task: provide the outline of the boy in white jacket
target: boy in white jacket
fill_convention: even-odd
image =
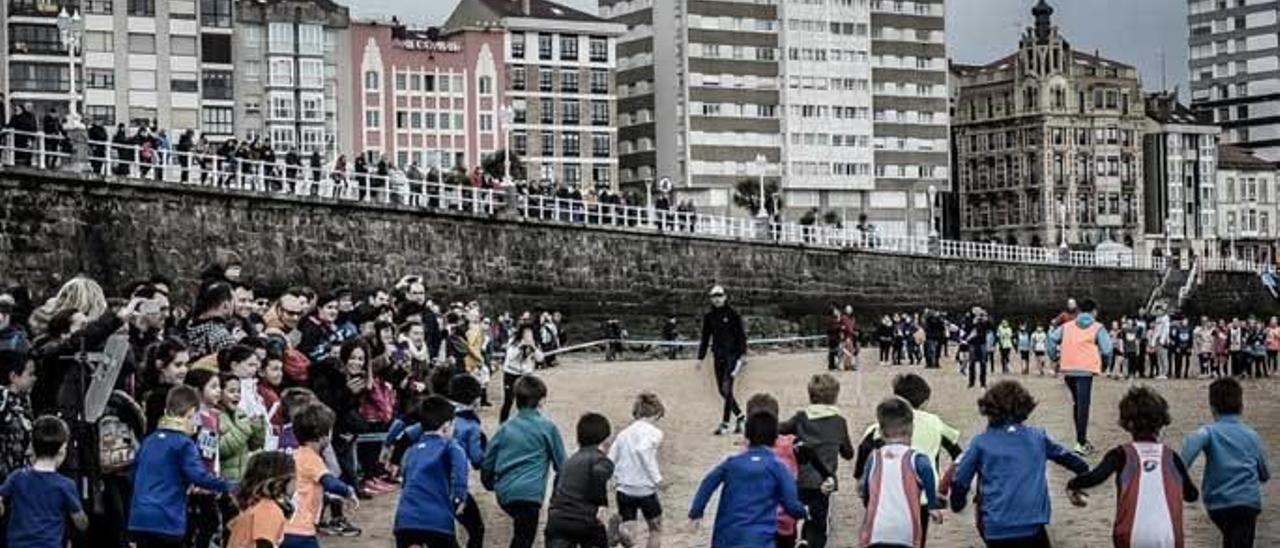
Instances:
[[[647,522],[648,529],[647,548],[658,548],[661,544],[661,522],[662,508],[657,493],[664,486],[658,463],[657,452],[665,434],[655,425],[666,412],[660,399],[653,393],[645,392],[638,395],[633,406],[634,421],[617,435],[609,451],[608,457],[615,464],[613,480],[616,485],[617,508],[623,522],[621,529],[623,545],[632,546],[639,525],[636,521],[638,514],[642,514]]]

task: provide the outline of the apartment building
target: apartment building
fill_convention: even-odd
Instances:
[[[447,31],[501,27],[505,32],[501,62],[506,76],[505,98],[514,115],[509,133],[510,147],[524,164],[528,178],[573,186],[617,188],[618,180],[617,134],[617,97],[615,81],[617,39],[625,32],[625,27],[548,0],[462,0],[444,25]]]
[[[1280,160],[1280,24],[1276,17],[1280,11],[1280,0],[1188,0],[1188,14],[1192,108],[1206,120],[1223,126],[1222,142],[1254,150],[1258,157],[1273,161]]]
[[[1217,174],[1217,250],[1208,255],[1271,264],[1276,260],[1277,245],[1280,240],[1280,188],[1277,184],[1277,164],[1257,156],[1255,151],[1240,146],[1224,145],[1219,149],[1219,168]]]
[[[1217,216],[1216,198],[1219,126],[1199,123],[1194,113],[1171,92],[1148,94],[1145,100],[1145,111],[1148,118],[1143,138],[1144,178],[1144,227],[1145,245],[1149,251],[1161,250],[1163,256],[1210,256],[1216,254]]]
[[[981,66],[952,65],[958,89],[956,116],[952,123],[955,134],[962,238],[1033,246],[1065,244],[1086,247],[1108,240],[1133,247],[1142,241],[1143,197],[1142,136],[1146,122],[1141,87],[1135,67],[1074,49],[1052,22],[1053,9],[1042,0],[1032,10],[1035,23],[1023,33],[1016,53]]]
[[[225,88],[214,88],[224,92],[234,91],[234,95],[211,94],[206,86],[204,112],[208,130],[225,131],[229,126],[237,136],[269,139],[273,147],[281,153],[295,147],[306,155],[315,149],[328,158],[352,150],[351,117],[355,111],[349,108],[352,73],[347,64],[351,49],[349,8],[327,0],[238,0],[234,20],[234,57],[238,70],[225,74],[234,84]]]

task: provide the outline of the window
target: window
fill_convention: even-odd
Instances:
[[[563,171],[563,179],[566,184],[577,186],[581,179],[580,167],[578,164],[570,163],[565,163]]]
[[[207,106],[202,109],[202,122],[201,127],[203,132],[210,134],[229,135],[233,133],[233,108],[229,107],[209,107]]]
[[[540,113],[539,122],[545,124],[550,124],[554,123],[554,103],[552,99],[546,98],[542,98],[540,101]]]
[[[231,35],[227,34],[201,34],[201,62],[210,63],[231,64],[232,58]]]
[[[169,11],[171,19],[178,19],[193,20],[197,18],[196,0],[169,0]],[[195,128],[198,122],[199,116],[198,111],[188,110],[190,123],[187,127]]]
[[[258,50],[262,47],[263,27],[258,25],[242,25],[239,29],[243,44],[247,49]]]
[[[86,69],[84,73],[85,83],[85,87],[89,89],[115,89],[115,71],[112,69]]]
[[[152,70],[131,70],[129,73],[129,90],[152,91],[156,90],[156,71]]]
[[[522,131],[512,132],[511,136],[512,142],[511,147],[516,154],[522,156],[527,155],[528,141],[528,135]]]
[[[438,90],[442,92],[449,92],[451,88],[451,84],[450,79],[447,75],[441,75],[438,80]]]
[[[478,93],[486,95],[493,93],[493,81],[491,76],[481,76],[478,80]]]
[[[110,15],[114,12],[114,0],[85,0],[83,3],[84,9],[86,14]],[[114,111],[111,117],[114,118]]]
[[[294,128],[288,127],[275,127],[271,129],[270,136],[275,146],[278,147],[282,145],[292,145],[295,140],[295,132]]]
[[[291,94],[273,94],[270,98],[270,105],[269,118],[276,120],[292,120],[295,118],[294,109],[294,100]]]
[[[525,90],[527,85],[526,80],[526,73],[524,67],[513,67],[510,73],[511,89],[514,90],[521,91]]]
[[[129,125],[137,126],[146,125],[150,127],[155,127],[157,118],[157,109],[149,107],[141,107],[131,106],[128,111]]]
[[[269,83],[273,86],[281,86],[290,87],[294,85],[293,58],[271,58],[269,65]]]
[[[85,33],[84,38],[85,51],[102,52],[113,52],[115,47],[114,44],[114,33],[109,31],[91,31]],[[10,27],[11,35],[10,40],[12,44],[18,40],[15,34],[17,25]]]
[[[591,121],[593,125],[607,126],[610,125],[610,120],[609,103],[604,101],[591,101]]]
[[[257,61],[247,61],[242,64],[245,79],[253,81],[258,81],[261,77],[261,63]]]
[[[374,110],[366,110],[365,115],[365,127],[369,129],[381,129],[380,115],[380,111]]]
[[[608,47],[608,39],[604,37],[593,37],[589,38],[589,58],[591,62],[609,62]]]
[[[324,84],[324,67],[322,59],[299,59],[300,86],[306,88],[323,88]]]
[[[592,167],[592,178],[596,185],[597,186],[607,186],[611,185],[611,176],[612,170],[610,166],[606,164],[594,164]]]
[[[553,90],[553,72],[548,69],[541,69],[539,72],[539,91],[549,92]]]
[[[380,76],[378,72],[374,71],[367,71],[364,75],[364,86],[367,91],[375,91],[379,90],[379,86]]]
[[[596,94],[607,94],[609,91],[609,73],[604,70],[592,70],[590,77],[590,92]]]
[[[192,36],[176,36],[170,36],[170,54],[176,56],[188,56],[193,57],[197,55],[197,45],[196,38]]]
[[[128,35],[129,47],[129,53],[136,54],[155,54],[155,36],[149,34],[131,33]]]
[[[301,107],[300,114],[300,118],[304,121],[320,122],[324,121],[324,97],[323,93],[302,93],[300,96],[300,103]]]
[[[565,70],[560,73],[561,92],[570,93],[577,93],[579,89],[579,73],[575,70]]]
[[[547,157],[555,156],[555,134],[551,132],[541,132],[541,155]]]
[[[199,91],[198,79],[196,74],[191,72],[171,72],[170,91],[175,92],[180,92],[193,93]]]
[[[215,71],[209,70],[203,72],[202,77],[203,98],[214,100],[234,100],[233,87],[233,72],[229,71]]]
[[[127,0],[127,14],[130,16],[138,16],[149,17],[155,15],[155,0]]]
[[[292,23],[282,23],[274,22],[269,24],[268,30],[269,50],[270,53],[283,53],[290,54],[294,52],[294,28]]]
[[[562,155],[569,157],[576,157],[580,155],[580,137],[578,133],[570,132],[565,132],[562,137]]]
[[[525,41],[526,39],[525,34],[520,32],[514,32],[510,34],[511,46],[511,56],[515,59],[522,59],[525,57],[526,45]]]
[[[479,129],[482,131],[493,131],[493,114],[480,114],[478,119],[479,121]]]
[[[70,88],[70,83],[68,66],[64,63],[48,64],[17,62],[11,62],[9,66],[9,83],[11,91],[34,91],[67,92]]]
[[[539,59],[544,60],[551,60],[553,51],[553,36],[549,34],[538,34],[539,52]]]
[[[578,125],[580,122],[580,111],[579,102],[575,100],[562,100],[561,104],[562,114],[562,124],[567,125]]]
[[[232,25],[232,4],[231,0],[200,0],[201,14],[201,25],[205,27],[230,28]]]
[[[298,53],[306,55],[319,55],[323,54],[324,48],[324,29],[321,25],[307,24],[302,24],[297,27],[298,39]]]
[[[596,133],[592,135],[592,146],[593,156],[599,158],[606,158],[610,156],[610,135],[606,133]]]
[[[94,123],[109,127],[113,126],[116,122],[115,117],[115,106],[90,105],[86,107],[86,121],[92,124]]]
[[[574,35],[560,36],[560,60],[577,61],[579,57],[578,46],[578,36]]]

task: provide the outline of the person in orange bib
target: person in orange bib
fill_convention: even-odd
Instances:
[[[1079,304],[1079,312],[1074,319],[1054,328],[1048,338],[1047,350],[1051,358],[1058,361],[1067,386],[1072,396],[1076,437],[1075,452],[1082,455],[1092,453],[1093,447],[1088,441],[1087,434],[1093,377],[1100,374],[1103,362],[1112,358],[1112,344],[1107,331],[1096,321],[1097,303],[1091,299],[1084,299]]]

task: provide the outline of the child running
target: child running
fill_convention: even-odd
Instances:
[[[797,477],[799,470],[799,457],[794,435],[779,435],[772,447],[773,453],[784,466],[793,478]],[[784,507],[779,506],[778,511],[777,532],[775,544],[777,548],[792,548],[796,546],[798,534],[797,527],[797,520],[788,514]],[[747,401],[747,415],[759,412],[768,413],[776,417],[780,414],[780,407],[776,398],[767,393],[758,393]],[[825,469],[821,471],[824,476],[831,477]],[[812,456],[806,451],[806,458]]]
[[[343,483],[327,468],[322,455],[329,442],[335,419],[333,411],[323,404],[313,401],[296,410],[292,417],[292,431],[299,445],[294,453],[297,482],[297,508],[286,527],[282,548],[315,548],[319,547],[316,532],[325,494],[338,495],[345,499],[353,508],[359,505],[355,490],[350,486]]]
[[[883,437],[883,444],[872,452],[861,480],[859,494],[866,509],[859,545],[864,547],[924,546],[926,532],[922,521],[932,520],[941,523],[942,519],[941,504],[937,496],[935,472],[928,456],[912,449],[913,409],[907,401],[895,396],[880,403],[876,409],[878,428]],[[919,507],[922,495],[926,502],[924,508],[926,515],[922,516]]]
[[[404,484],[395,513],[394,529],[397,548],[453,548],[457,546],[454,528],[454,515],[461,513],[467,499],[468,463],[465,452],[452,439],[455,412],[453,404],[441,396],[430,396],[423,401],[418,414],[423,432],[422,437],[406,451],[403,461]]]
[[[632,415],[635,420],[618,434],[609,451],[609,460],[614,463],[614,474],[617,508],[622,520],[621,534],[625,544],[631,545],[636,537],[637,515],[643,515],[648,529],[646,548],[657,548],[661,546],[662,518],[663,509],[657,493],[664,485],[658,462],[657,453],[665,435],[656,425],[665,414],[665,407],[656,394],[645,392],[638,395],[633,405]]]
[[[288,454],[278,451],[266,451],[257,453],[250,457],[236,494],[241,513],[229,522],[229,540],[226,548],[278,548],[283,541],[286,525],[294,511],[292,500],[294,495],[296,472],[294,459]]]
[[[1132,437],[1133,442],[1112,448],[1094,469],[1069,481],[1067,485],[1076,506],[1085,506],[1085,500],[1082,491],[1100,484],[1112,475],[1116,474],[1117,508],[1113,533],[1114,546],[1121,548],[1182,546],[1184,542],[1182,511],[1182,502],[1194,502],[1198,497],[1198,492],[1181,459],[1175,451],[1158,441],[1160,431],[1171,422],[1167,401],[1154,390],[1146,387],[1132,387],[1119,403],[1120,424]]]
[[[500,506],[513,520],[513,531],[510,548],[531,548],[534,543],[543,502],[545,498],[549,467],[560,473],[565,457],[563,442],[555,424],[540,413],[539,408],[547,393],[546,385],[534,375],[526,375],[517,380],[513,389],[517,411],[516,415],[502,425],[491,441],[482,465],[482,480],[486,488],[495,491]]]
[[[52,416],[42,416],[32,424],[31,444],[34,460],[31,466],[14,471],[0,486],[0,512],[5,512],[7,519],[5,539],[8,547],[63,548],[66,544],[65,525],[68,519],[77,530],[84,531],[88,526],[88,518],[84,511],[74,482],[56,471],[66,456],[66,447],[70,431],[62,420]]]
[[[774,456],[772,448],[778,435],[778,419],[767,412],[759,412],[750,416],[746,422],[746,439],[749,446],[745,452],[729,457],[711,471],[702,481],[694,498],[688,515],[694,530],[698,530],[711,496],[717,489],[721,489],[711,544],[712,548],[732,548],[773,546],[777,533],[777,520],[775,508],[782,505],[790,516],[798,520],[806,518],[806,511],[797,494],[796,484],[783,464]]]
[[[979,531],[988,547],[1042,548],[1051,546],[1045,527],[1050,521],[1051,508],[1046,477],[1046,461],[1050,460],[1078,474],[1087,472],[1089,467],[1082,459],[1053,440],[1042,428],[1023,425],[1038,404],[1024,388],[1016,381],[1000,381],[992,386],[978,401],[979,412],[988,418],[988,428],[973,439],[956,464],[950,488],[950,504],[953,511],[960,512],[966,505],[971,482],[976,476],[979,482]]]
[[[556,482],[556,487],[550,501],[546,533],[546,548],[607,548],[611,545],[605,524],[609,522],[608,511],[608,483],[614,472],[614,465],[606,455],[608,440],[611,434],[611,426],[607,418],[597,413],[587,413],[580,418],[577,425],[578,452],[566,460]]]
[[[1206,460],[1202,482],[1204,493],[1204,504],[1210,518],[1222,533],[1224,548],[1253,547],[1257,520],[1262,507],[1261,484],[1267,482],[1270,476],[1265,451],[1257,433],[1240,419],[1243,408],[1243,396],[1241,386],[1233,377],[1217,379],[1209,386],[1209,404],[1216,422],[1204,426],[1184,440],[1181,455],[1187,467],[1191,467],[1202,452]]]
[[[813,376],[808,385],[810,406],[796,413],[792,418],[781,424],[780,433],[786,435],[795,435],[798,443],[810,449],[818,462],[830,475],[823,474],[816,465],[808,460],[801,464],[797,483],[801,500],[808,507],[810,515],[803,525],[802,535],[809,548],[824,548],[826,544],[831,492],[839,486],[828,482],[835,477],[840,459],[850,460],[856,455],[848,431],[847,424],[836,405],[840,391],[840,384],[833,376],[824,373]]]

